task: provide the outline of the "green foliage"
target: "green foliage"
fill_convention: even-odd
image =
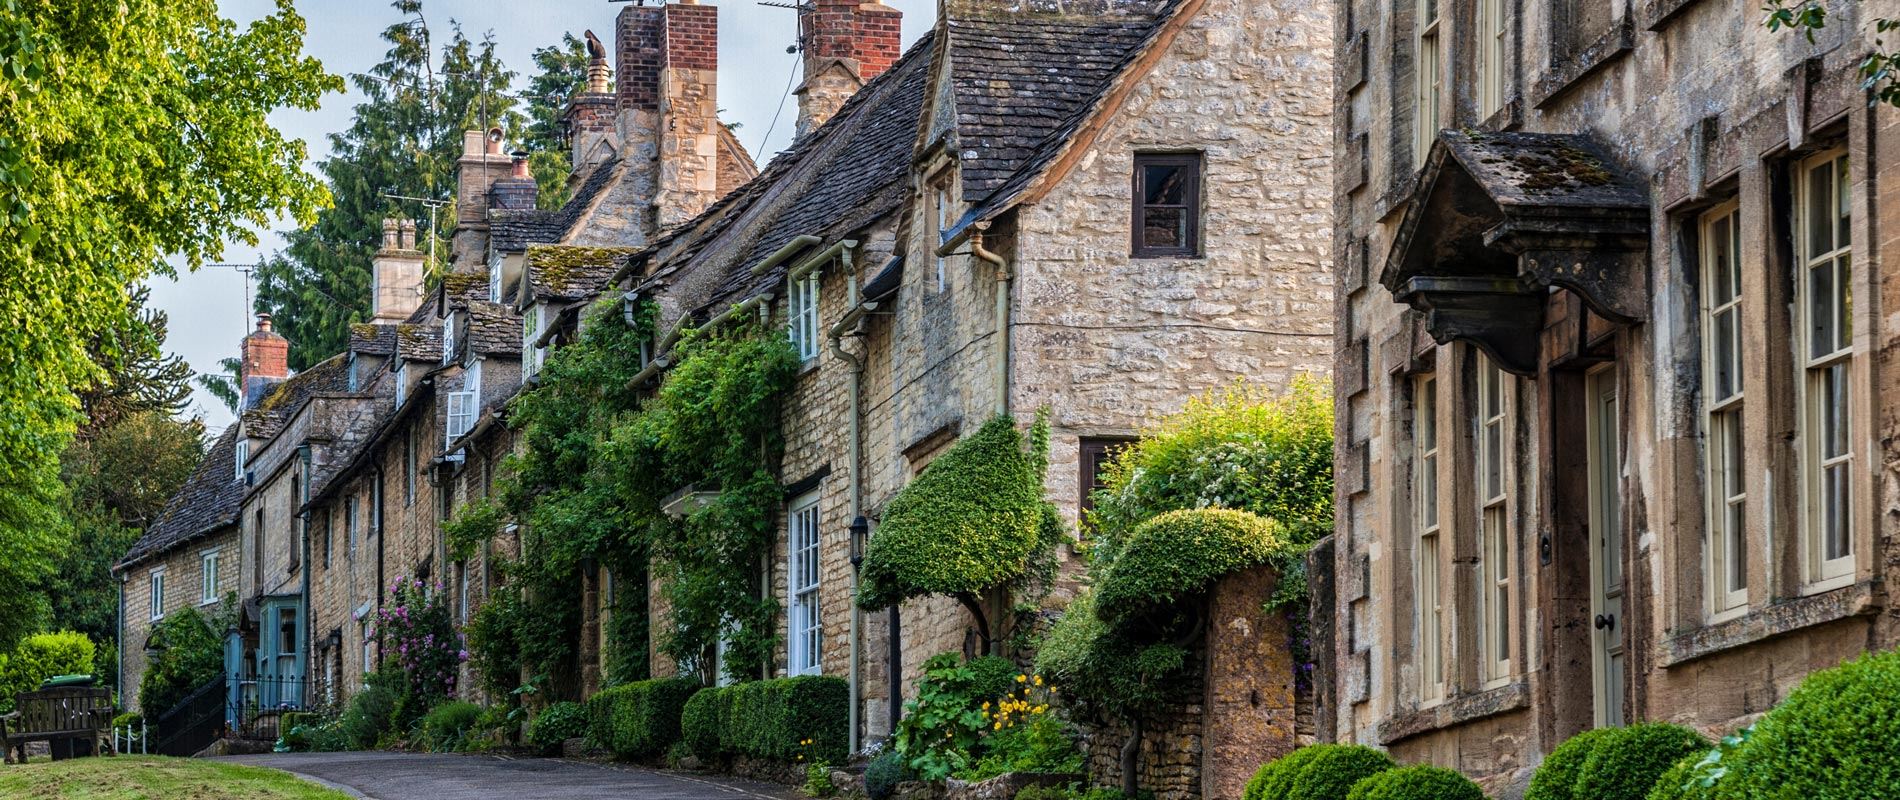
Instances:
[[[1813,673],[1744,735],[1726,739],[1697,777],[1714,791],[1707,796],[1721,798],[1826,800],[1883,797],[1900,784],[1900,751],[1893,743],[1900,740],[1900,650],[1864,655],[1839,667]]]
[[[1346,796],[1346,800],[1486,800],[1479,786],[1456,771],[1431,765],[1415,765],[1380,772],[1358,781]]]
[[[1883,39],[1875,38],[1873,51],[1862,57],[1859,67],[1862,91],[1871,93],[1877,102],[1900,107],[1900,52],[1885,48]],[[1791,6],[1787,0],[1765,0],[1762,10],[1765,15],[1762,23],[1771,33],[1785,29],[1800,31],[1811,45],[1816,43],[1816,33],[1826,27],[1827,11],[1821,0],[1797,0]],[[1876,16],[1872,21],[1877,37],[1900,29],[1900,20]]]
[[[828,797],[836,793],[836,788],[830,778],[831,769],[830,765],[821,761],[806,764],[805,771],[805,780],[801,787],[801,791],[809,798],[821,798]]]
[[[889,748],[882,751],[866,765],[863,778],[866,794],[870,800],[887,800],[894,792],[899,783],[916,779],[915,773],[910,769],[908,760],[893,748]]]
[[[588,721],[586,710],[579,702],[557,702],[540,711],[530,723],[527,739],[529,743],[545,752],[556,750],[568,739],[582,736],[587,733]]]
[[[6,264],[6,281],[0,281],[0,349],[9,355],[0,362],[0,553],[0,649],[8,649],[45,619],[43,581],[55,571],[65,531],[52,520],[58,454],[74,431],[80,409],[75,392],[97,386],[110,366],[93,360],[95,345],[109,358],[121,354],[115,337],[134,323],[133,289],[156,273],[172,274],[167,257],[194,267],[215,259],[229,240],[249,243],[281,213],[307,220],[324,201],[323,189],[301,170],[306,148],[275,130],[267,115],[285,107],[308,109],[341,84],[302,54],[304,22],[286,1],[244,30],[222,17],[211,0],[143,0],[78,4],[56,0],[2,0],[0,12],[0,118],[8,121],[0,142],[0,264]]]
[[[392,724],[398,731],[407,731],[429,710],[455,694],[460,664],[469,656],[462,648],[461,635],[456,631],[445,588],[440,583],[430,587],[420,580],[398,577],[390,587],[391,601],[377,609],[374,633],[379,643],[379,652],[385,654],[385,670],[401,677]]]
[[[1053,626],[1036,655],[1037,670],[1055,681],[1072,701],[1096,716],[1128,720],[1148,714],[1182,695],[1181,669],[1188,663],[1188,650],[1170,641],[1158,640],[1147,631],[1109,625],[1098,612],[1098,600],[1094,588],[1084,588]]]
[[[1664,723],[1642,723],[1631,726],[1611,729],[1599,739],[1579,769],[1570,795],[1574,798],[1591,798],[1595,800],[1644,800],[1661,775],[1686,756],[1707,751],[1710,743],[1694,731],[1681,726]]]
[[[391,732],[392,722],[400,696],[401,677],[395,673],[379,672],[365,676],[365,687],[351,697],[347,708],[338,723],[344,739],[352,749],[372,749],[378,746],[385,734]]]
[[[1355,784],[1373,775],[1395,768],[1395,763],[1383,752],[1366,746],[1353,744],[1317,744],[1304,749],[1317,751],[1302,760],[1297,772],[1289,782],[1285,800],[1344,800]]]
[[[1047,464],[1049,427],[1041,415],[1025,436],[1016,429],[1014,419],[1000,415],[935,459],[890,502],[865,554],[856,603],[868,611],[924,595],[978,596],[1023,576],[1044,539],[1045,509],[1043,478]]]
[[[1308,761],[1321,752],[1313,747],[1296,749],[1280,758],[1267,762],[1260,767],[1246,785],[1243,791],[1243,800],[1280,800],[1291,792],[1293,784]]]
[[[572,97],[585,88],[588,57],[585,43],[565,32],[560,43],[535,49],[531,56],[538,72],[528,80],[528,123],[522,135],[521,146],[530,152],[530,170],[539,188],[537,207],[544,209],[557,209],[565,203],[570,192],[566,184],[571,168],[562,115]]]
[[[682,715],[683,736],[694,754],[702,758],[741,756],[790,763],[842,763],[847,759],[849,687],[842,679],[825,676],[803,676],[749,682],[701,690],[688,703]]]
[[[287,236],[287,247],[264,261],[258,272],[258,309],[272,312],[276,330],[289,338],[291,367],[302,370],[347,347],[350,325],[370,318],[371,255],[380,243],[383,218],[398,214],[419,220],[422,251],[446,259],[455,213],[437,213],[435,231],[427,230],[431,215],[420,202],[389,197],[440,198],[454,195],[456,162],[462,152],[464,131],[498,126],[518,133],[524,123],[511,94],[514,75],[498,58],[492,38],[472,42],[453,21],[445,39],[436,39],[419,0],[396,0],[390,4],[404,18],[386,27],[381,36],[389,45],[384,60],[351,79],[352,88],[366,99],[354,107],[349,129],[330,135],[331,156],[318,164],[334,204]],[[430,263],[431,273],[445,272],[445,263]],[[432,250],[431,237],[443,244]]]
[[[185,608],[170,613],[154,627],[150,640],[162,650],[150,660],[141,679],[139,699],[142,712],[153,719],[171,709],[195,690],[207,683],[222,678],[224,665],[223,618],[208,618],[196,609]]]
[[[420,724],[420,745],[433,752],[458,752],[468,748],[470,734],[477,732],[477,724],[483,713],[482,706],[464,701],[448,701],[431,708],[422,718]]]
[[[603,690],[586,701],[590,727],[589,734],[593,741],[622,758],[648,758],[662,754],[680,739],[682,714],[691,697],[702,688],[695,679],[671,678],[637,682]]]
[[[1548,755],[1533,774],[1525,795],[1525,800],[1583,800],[1575,797],[1574,790],[1583,767],[1597,747],[1603,742],[1610,729],[1591,729],[1577,734],[1562,743]]]
[[[9,652],[0,653],[0,715],[14,710],[16,694],[37,689],[46,678],[68,674],[90,674],[94,672],[95,645],[89,638],[77,632],[64,631],[29,635]]]
[[[907,703],[893,738],[894,748],[923,779],[938,782],[971,766],[990,723],[988,708],[1012,688],[1012,680],[1019,673],[1014,664],[1000,657],[984,657],[965,662],[955,653],[942,653],[925,660],[915,699]]]
[[[1247,512],[1218,509],[1196,509],[1163,513],[1136,527],[1125,540],[1097,586],[1096,608],[1112,625],[1144,617],[1201,593],[1222,577],[1267,562],[1283,545],[1279,527],[1272,521]]]

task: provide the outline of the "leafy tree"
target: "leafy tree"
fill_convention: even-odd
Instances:
[[[589,57],[585,42],[565,33],[560,43],[536,49],[531,57],[539,71],[528,81],[527,114],[529,122],[523,133],[521,146],[530,153],[530,169],[540,189],[536,204],[542,209],[556,209],[565,203],[569,193],[566,184],[572,167],[565,139],[562,117],[573,96],[585,88]]]
[[[241,385],[242,363],[238,357],[227,357],[219,361],[219,373],[199,373],[193,377],[193,381],[220,401],[231,413],[236,414],[239,408],[241,399],[238,387]]]
[[[516,75],[501,64],[492,41],[470,42],[457,24],[438,52],[419,0],[397,0],[391,5],[406,18],[387,27],[381,36],[390,46],[383,61],[350,81],[368,99],[357,106],[350,128],[330,136],[333,155],[319,166],[335,202],[310,224],[286,235],[286,248],[266,258],[258,271],[258,308],[272,313],[276,329],[290,341],[290,366],[301,370],[347,347],[350,323],[368,320],[371,306],[370,258],[380,242],[382,219],[395,214],[428,221],[428,209],[418,202],[389,197],[445,198],[452,194],[464,129],[494,126],[520,128],[522,121],[507,90]],[[455,222],[451,213],[438,213],[433,235],[443,242]]]
[[[1872,93],[1877,102],[1900,107],[1900,51],[1886,48],[1883,39],[1876,36],[1873,51],[1862,57],[1859,67],[1862,80],[1860,89]],[[1771,32],[1787,29],[1801,32],[1812,45],[1816,39],[1816,32],[1826,28],[1827,10],[1821,0],[1799,0],[1791,4],[1786,0],[1766,0],[1762,9],[1765,16],[1762,24]],[[1877,16],[1871,23],[1877,36],[1900,30],[1900,20]]]
[[[80,420],[77,391],[97,384],[106,372],[88,353],[93,342],[125,328],[132,315],[131,289],[154,273],[169,274],[168,255],[194,268],[220,255],[226,241],[256,242],[255,230],[282,214],[309,220],[326,199],[322,187],[300,169],[306,148],[273,128],[266,115],[284,107],[314,109],[321,95],[341,85],[302,51],[304,22],[286,0],[273,13],[242,30],[219,15],[214,0],[0,0],[0,175],[0,260],[7,278],[0,282],[0,405],[0,553],[0,648],[9,647],[42,620],[46,602],[40,590],[65,539],[57,520],[60,488],[57,457]]]
[[[149,720],[174,707],[193,691],[223,675],[223,633],[230,611],[223,611],[207,617],[191,607],[168,614],[155,628],[152,634],[152,645],[157,650],[140,681],[140,709]],[[235,600],[235,595],[228,595],[226,606]]]
[[[107,373],[104,377],[81,389],[78,394],[84,420],[79,427],[79,438],[87,438],[131,415],[146,411],[157,411],[174,415],[183,412],[189,396],[190,366],[177,355],[165,355],[162,348],[168,329],[168,315],[163,311],[145,306],[150,291],[143,286],[131,292],[130,303],[136,311],[115,328],[96,337],[88,349],[91,360]]]

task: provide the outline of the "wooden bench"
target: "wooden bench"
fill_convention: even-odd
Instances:
[[[58,687],[22,693],[16,696],[16,711],[0,717],[0,738],[6,751],[16,752],[19,763],[25,763],[27,742],[48,741],[54,760],[72,757],[82,741],[92,754],[104,754],[114,711],[109,687]]]

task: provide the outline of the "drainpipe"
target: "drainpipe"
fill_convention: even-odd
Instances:
[[[847,312],[829,331],[829,346],[832,353],[849,367],[848,391],[848,516],[854,523],[863,516],[862,497],[862,462],[861,431],[862,379],[866,362],[843,348],[842,338],[862,321],[864,309],[859,297],[857,276],[853,264],[853,249],[846,247],[840,251],[847,283]],[[849,673],[848,752],[854,754],[860,751],[862,688],[862,611],[852,602],[849,637],[850,660]],[[855,598],[858,587],[858,568],[854,563],[851,575],[851,594]]]
[[[974,224],[975,231],[969,237],[972,255],[995,267],[995,282],[996,358],[993,369],[996,389],[995,414],[1000,416],[1009,414],[1010,303],[1010,291],[1013,274],[1007,261],[1001,256],[986,249],[984,245],[984,234],[991,225],[987,221]]]
[[[118,596],[117,600],[116,639],[117,659],[115,663],[114,685],[117,698],[122,705],[124,701],[124,679],[125,629],[125,584],[128,576],[122,572],[117,577],[116,587]]]
[[[314,647],[315,638],[312,632],[314,625],[311,598],[312,551],[309,533],[310,512],[307,507],[310,494],[310,481],[312,473],[312,450],[306,443],[300,450],[302,478],[298,483],[301,495],[294,499],[298,507],[302,509],[298,515],[301,545],[300,583],[301,594],[298,615],[302,624],[300,654],[298,700],[300,706],[308,703],[308,688],[307,673]]]

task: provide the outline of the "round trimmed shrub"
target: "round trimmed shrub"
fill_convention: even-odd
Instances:
[[[1009,416],[997,416],[937,458],[889,502],[882,522],[866,549],[856,601],[862,609],[880,609],[918,596],[978,594],[1024,575],[1041,540],[1044,520],[1043,478],[1047,463],[1048,423],[1040,418],[1025,437]]]
[[[1283,796],[1287,800],[1345,800],[1354,785],[1368,777],[1394,768],[1397,764],[1384,752],[1363,745],[1349,744],[1318,744],[1304,749],[1315,751],[1306,758]],[[1274,795],[1266,795],[1271,800]]]
[[[1099,585],[1095,608],[1108,622],[1117,623],[1135,619],[1203,591],[1220,578],[1267,561],[1282,546],[1278,526],[1270,520],[1245,511],[1209,508],[1171,511],[1135,527]]]
[[[557,702],[544,709],[534,717],[530,725],[528,739],[530,744],[544,751],[555,751],[568,739],[583,736],[588,731],[588,718],[584,705],[574,702]]]
[[[723,733],[728,724],[733,693],[730,687],[712,687],[697,692],[688,699],[682,711],[681,722],[682,739],[691,753],[702,760],[712,760],[724,754],[725,749]]]
[[[1535,770],[1523,800],[1573,800],[1573,791],[1582,767],[1597,746],[1611,729],[1592,729],[1578,733],[1555,748]]]
[[[1811,674],[1780,704],[1768,712],[1732,753],[1724,755],[1723,764],[1730,765],[1728,774],[1717,783],[1719,797],[1794,798],[1805,800],[1890,797],[1900,781],[1900,650],[1866,655],[1838,667]]]
[[[1694,730],[1668,723],[1642,723],[1626,727],[1610,729],[1600,737],[1579,769],[1570,795],[1578,800],[1644,800],[1661,776],[1680,760],[1690,755],[1705,752],[1711,744]]]
[[[1657,779],[1644,800],[1709,800],[1714,796],[1699,785],[1696,767],[1707,754],[1698,752],[1686,756],[1675,763]]]
[[[1315,745],[1293,751],[1279,758],[1262,765],[1244,788],[1243,800],[1280,800],[1291,790],[1292,783],[1308,760],[1318,752]]]
[[[1381,772],[1363,779],[1355,784],[1347,796],[1347,800],[1486,800],[1479,786],[1463,775],[1453,770],[1431,765],[1415,765]]]

